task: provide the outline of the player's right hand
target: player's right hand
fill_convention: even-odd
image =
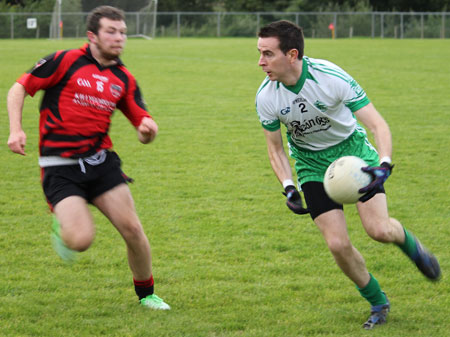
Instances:
[[[309,213],[309,210],[303,207],[302,199],[300,194],[297,190],[294,185],[290,185],[285,187],[285,192],[282,193],[287,197],[286,202],[287,207],[293,212],[296,214],[300,214],[300,215]]]
[[[26,136],[25,131],[21,130],[16,132],[11,132],[7,142],[8,146],[12,152],[23,155],[25,155]]]
[[[137,128],[138,134],[138,138],[141,143],[146,144],[152,142],[155,138],[158,132],[158,127],[154,120],[153,119],[148,117],[144,117],[141,122],[139,126]]]

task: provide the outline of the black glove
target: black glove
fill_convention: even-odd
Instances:
[[[285,192],[282,193],[287,197],[286,204],[289,209],[293,212],[297,214],[305,214],[309,213],[309,210],[304,208],[302,203],[302,199],[300,194],[297,190],[293,185],[290,185],[285,187]]]
[[[386,162],[382,162],[380,166],[376,167],[369,167],[371,166],[361,168],[362,171],[369,173],[372,177],[372,182],[368,185],[360,189],[358,193],[366,193],[358,199],[363,202],[367,201],[375,195],[377,191],[381,189],[384,183],[391,174],[394,166]]]

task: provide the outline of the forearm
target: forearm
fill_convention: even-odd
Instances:
[[[378,151],[380,159],[385,157],[392,158],[392,139],[390,131],[388,126],[385,122],[385,125],[377,130],[377,129],[373,131],[376,147]]]
[[[11,88],[8,93],[7,100],[7,108],[9,117],[10,125],[10,133],[13,133],[22,131],[22,112],[25,96],[26,98],[26,92],[23,86],[16,82]]]
[[[12,152],[20,154],[25,156],[26,135],[22,128],[22,112],[24,100],[26,96],[26,92],[24,87],[20,83],[15,83],[11,88],[8,93],[7,100],[7,106],[10,123],[10,134],[8,140],[8,146]]]
[[[284,150],[281,133],[279,130],[272,132],[264,129],[264,133],[266,138],[268,154],[271,166],[276,176],[282,185],[285,180],[292,180],[292,173],[289,160]]]
[[[281,151],[274,152],[270,152],[269,150],[269,158],[271,165],[272,168],[276,176],[282,185],[285,180],[292,180],[292,173],[289,161],[285,153],[286,152],[279,150]]]
[[[268,147],[268,153],[271,165],[274,172],[280,182],[283,186],[285,192],[282,193],[286,196],[286,205],[291,211],[297,214],[307,214],[309,211],[303,207],[302,199],[292,179],[292,173],[290,163],[283,146],[281,133],[280,130],[272,131],[264,130],[265,135]]]
[[[369,130],[373,134],[380,159],[384,157],[392,158],[392,139],[390,130],[388,124],[375,108],[372,103],[371,103],[366,106],[355,112],[355,114],[358,118]]]
[[[275,136],[273,140],[268,142],[268,154],[271,166],[276,176],[281,184],[285,187],[287,181],[292,181],[292,173],[290,163],[280,139]]]

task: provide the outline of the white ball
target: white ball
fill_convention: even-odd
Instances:
[[[324,187],[326,192],[331,199],[340,204],[351,204],[356,203],[363,194],[357,191],[371,183],[372,179],[371,175],[361,170],[362,166],[363,168],[369,165],[361,158],[354,156],[344,156],[332,162],[326,171],[324,178]]]

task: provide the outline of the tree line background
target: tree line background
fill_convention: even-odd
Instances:
[[[374,11],[429,12],[446,11],[450,10],[450,0],[220,0],[158,0],[158,11],[165,11],[169,12],[176,11],[232,11],[241,12],[270,11],[293,12],[330,11]],[[126,11],[136,11],[145,6],[149,0],[62,0],[71,3],[71,8],[75,11],[79,11],[88,12],[92,9],[100,5],[110,5],[118,7]],[[55,3],[55,0],[0,0],[0,12],[52,12]]]

